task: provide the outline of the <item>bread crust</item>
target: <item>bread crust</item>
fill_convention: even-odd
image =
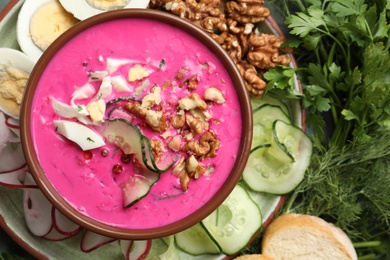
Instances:
[[[329,223],[318,217],[307,215],[289,213],[276,218],[267,228],[262,241],[261,248],[262,254],[280,259],[281,255],[283,255],[283,259],[311,259],[320,259],[319,256],[323,259],[330,259],[329,257],[332,253],[336,252],[345,256],[343,259],[353,260],[357,259],[357,254],[348,236],[339,228],[333,224]],[[306,253],[302,253],[302,257],[296,256],[292,256],[288,249],[284,250],[283,247],[299,246],[304,247],[305,243],[313,245],[313,244],[317,245],[311,249],[307,247],[301,249]],[[293,237],[295,233],[297,237]],[[321,253],[318,251],[325,252],[325,253]],[[328,253],[330,255],[324,255]]]
[[[247,255],[243,255],[235,258],[235,260],[276,260],[275,258],[260,254],[249,254]]]

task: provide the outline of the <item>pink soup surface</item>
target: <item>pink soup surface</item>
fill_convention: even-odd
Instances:
[[[65,44],[49,63],[39,82],[32,106],[32,128],[34,144],[42,167],[53,185],[64,198],[75,208],[87,216],[110,225],[129,228],[152,228],[166,225],[185,217],[198,209],[208,201],[224,183],[234,165],[238,153],[242,126],[241,113],[238,98],[231,79],[218,58],[194,37],[170,25],[140,18],[130,18],[111,21],[94,26],[84,31]],[[125,164],[120,161],[120,151],[110,144],[92,150],[92,159],[77,145],[56,132],[53,121],[58,119],[76,121],[75,117],[71,119],[62,118],[53,111],[50,100],[51,96],[64,103],[69,103],[75,89],[88,83],[90,71],[107,71],[107,58],[133,60],[154,71],[147,77],[149,83],[140,94],[140,98],[148,94],[153,86],[163,86],[168,78],[173,85],[162,93],[162,102],[159,107],[167,114],[173,114],[179,100],[193,92],[202,96],[207,87],[214,86],[221,90],[226,100],[223,104],[209,104],[207,110],[211,115],[210,122],[210,130],[217,134],[220,144],[216,158],[207,158],[200,162],[205,167],[214,167],[214,172],[191,180],[186,192],[182,191],[178,177],[172,174],[172,170],[162,173],[157,183],[153,185],[148,195],[129,208],[124,208],[120,184],[125,181],[134,169],[133,163]],[[196,90],[190,91],[185,87],[179,88],[179,80],[175,81],[175,77],[183,66],[189,69],[189,75],[198,75],[200,79]],[[150,131],[146,128],[140,130],[150,139],[158,139],[165,143],[180,132],[169,125],[167,130],[171,135],[163,138],[160,133]],[[135,82],[126,82],[133,92],[127,93],[113,91],[106,102],[118,97],[132,95],[144,83],[146,78]],[[134,63],[128,63],[115,69],[110,76],[121,75],[127,80],[127,73]],[[118,175],[112,171],[114,164],[120,164],[124,170]],[[98,91],[101,81],[90,82]],[[111,151],[107,157],[102,156],[102,148]],[[77,102],[89,103],[88,99]]]

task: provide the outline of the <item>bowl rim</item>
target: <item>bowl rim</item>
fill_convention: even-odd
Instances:
[[[24,154],[28,166],[38,186],[51,203],[63,214],[82,227],[102,235],[120,239],[129,239],[136,240],[160,238],[177,233],[196,224],[213,212],[229,195],[240,179],[250,153],[253,130],[252,114],[250,99],[243,80],[234,62],[218,43],[200,28],[172,14],[162,11],[147,9],[122,9],[102,13],[82,21],[72,27],[51,44],[38,61],[33,70],[28,81],[21,108],[20,122],[21,132],[21,140]],[[31,121],[32,113],[30,113],[34,98],[34,92],[38,85],[39,80],[46,67],[55,55],[57,50],[61,48],[75,35],[98,24],[119,19],[133,19],[136,18],[150,19],[165,23],[179,28],[191,35],[213,52],[222,64],[227,64],[226,69],[236,90],[240,104],[242,120],[242,130],[240,144],[235,163],[230,174],[217,192],[218,196],[204,204],[192,214],[172,223],[158,227],[143,229],[131,229],[119,227],[98,221],[80,212],[67,202],[56,190],[45,175],[43,170],[39,163],[38,157],[33,145]]]

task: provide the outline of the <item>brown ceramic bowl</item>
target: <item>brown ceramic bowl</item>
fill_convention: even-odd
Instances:
[[[242,79],[234,63],[220,46],[199,28],[177,17],[164,12],[140,9],[129,9],[109,12],[92,17],[77,24],[56,40],[42,56],[36,65],[30,77],[21,112],[21,132],[23,148],[28,165],[37,184],[51,203],[71,220],[85,228],[100,234],[121,239],[148,239],[162,237],[179,232],[199,222],[217,208],[230,193],[237,183],[246,164],[250,151],[252,135],[252,122],[250,102]],[[166,77],[177,83],[180,79],[174,78],[168,68],[176,66],[176,77],[180,65],[191,64],[195,61],[202,65],[202,69],[207,68],[211,80],[220,79],[214,84],[225,86],[226,103],[222,104],[224,109],[217,109],[212,113],[227,113],[225,118],[214,118],[212,124],[228,134],[221,138],[221,146],[217,154],[218,160],[212,161],[215,171],[209,176],[202,176],[197,180],[191,180],[188,191],[184,194],[180,189],[179,179],[168,172],[162,173],[160,178],[146,197],[127,209],[116,210],[119,206],[112,206],[110,198],[121,190],[121,178],[111,172],[113,161],[106,161],[101,152],[103,148],[93,149],[89,152],[82,151],[77,145],[57,133],[57,129],[53,125],[53,120],[59,119],[71,121],[78,121],[74,118],[63,118],[53,110],[49,96],[68,104],[76,85],[80,87],[88,81],[89,71],[101,71],[110,55],[116,59],[137,60],[147,66],[155,66],[156,70],[151,74],[149,83],[162,85],[165,81],[161,70],[167,73]],[[95,208],[104,215],[103,219],[92,214],[93,208],[85,208],[83,203],[79,205],[78,199],[96,202]],[[94,181],[104,188],[115,181],[118,191],[107,190],[103,192],[93,186]],[[177,185],[169,188],[162,186],[166,178],[172,178]],[[127,220],[116,219],[118,212],[126,212],[132,211]],[[165,219],[182,211],[179,217],[157,224],[152,222]],[[165,202],[174,197],[185,198],[178,204]],[[132,87],[133,92],[140,89],[138,83],[126,83]],[[116,62],[113,71],[119,71],[122,66],[129,66],[126,62],[119,66]],[[199,202],[199,198],[198,193],[203,195],[205,201]],[[149,196],[152,204],[143,204]],[[97,89],[101,86],[95,82],[90,83]],[[219,172],[227,166],[225,176]],[[84,174],[86,166],[91,173]],[[144,215],[137,215],[136,211],[142,211]],[[202,185],[210,185],[202,191]],[[159,193],[153,192],[160,186]],[[227,150],[234,154],[228,156]],[[179,94],[182,88],[176,88]],[[160,66],[167,66],[165,71]],[[157,59],[161,64],[154,63]],[[109,150],[115,152],[121,149]],[[57,180],[59,175],[63,179]],[[160,207],[159,202],[165,205]]]

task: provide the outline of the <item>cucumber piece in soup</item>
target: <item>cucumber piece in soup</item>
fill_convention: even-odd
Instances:
[[[175,163],[175,159],[171,159],[173,160],[168,162],[163,162],[165,166],[162,170],[158,165],[153,155],[151,145],[149,139],[141,133],[137,126],[124,119],[120,118],[115,118],[117,119],[107,120],[103,127],[102,136],[110,143],[117,145],[126,154],[134,154],[135,158],[139,164],[150,171],[162,173],[170,169],[173,164]]]
[[[144,169],[142,174],[136,174],[132,175],[124,182],[120,185],[122,190],[123,198],[123,207],[128,208],[132,206],[137,202],[146,196],[149,192],[152,186],[159,180],[160,174],[155,172],[149,171],[148,169]]]

